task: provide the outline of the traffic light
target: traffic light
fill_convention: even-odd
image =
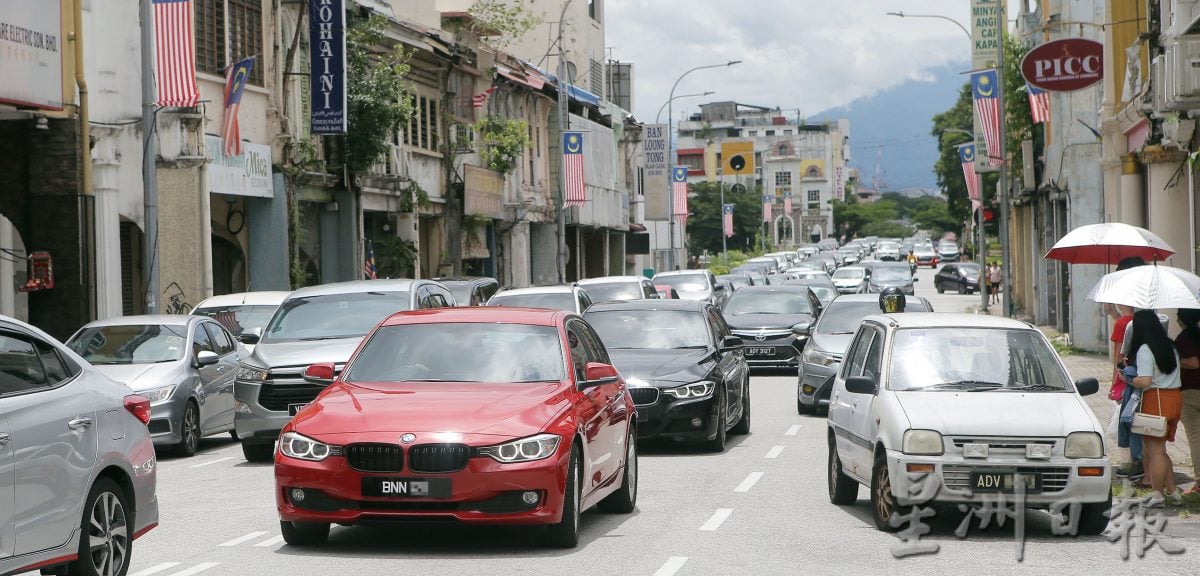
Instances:
[[[755,172],[754,151],[754,143],[750,141],[731,141],[722,143],[721,151],[722,159],[722,173],[727,176],[732,175],[751,175]]]

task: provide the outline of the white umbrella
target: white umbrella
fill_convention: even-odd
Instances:
[[[1121,304],[1139,309],[1153,309],[1200,308],[1200,300],[1196,297],[1200,289],[1200,277],[1185,270],[1169,266],[1148,265],[1135,267],[1104,275],[1086,298],[1101,303]]]
[[[1072,230],[1056,243],[1044,257],[1076,264],[1117,264],[1126,257],[1139,257],[1148,262],[1164,260],[1174,254],[1173,248],[1158,236],[1146,229],[1122,223],[1102,223],[1081,226]]]

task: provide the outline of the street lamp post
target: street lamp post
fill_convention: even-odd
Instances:
[[[912,18],[927,18],[944,20],[952,23],[962,30],[967,37],[973,41],[973,37],[970,31],[962,24],[956,20],[947,16],[931,14],[907,14],[901,11],[895,12],[888,12],[887,15],[903,18],[907,17]]]
[[[564,146],[562,134],[567,130],[569,114],[567,107],[568,103],[564,36],[563,32],[565,13],[573,0],[567,0],[563,6],[558,23],[558,93],[559,147]],[[556,263],[559,283],[566,283],[566,265],[568,258],[565,221],[566,217],[565,204],[566,200],[565,183],[565,154],[559,153],[559,190],[556,217],[558,243]]]
[[[738,60],[733,60],[723,64],[706,65],[695,67],[686,71],[677,78],[671,90],[667,104],[668,108],[668,158],[670,165],[667,170],[669,207],[669,248],[667,263],[667,271],[674,270],[675,266],[675,229],[676,225],[674,195],[671,189],[670,177],[675,160],[675,155],[673,131],[673,108],[672,103],[675,98],[675,91],[683,78],[695,71],[713,68],[730,67],[742,62]]]
[[[685,94],[673,97],[670,101],[664,103],[660,108],[656,116],[656,124],[661,122],[661,116],[664,109],[674,100],[676,100],[693,97],[702,97],[714,94],[716,93],[713,91],[706,91],[702,93]]]

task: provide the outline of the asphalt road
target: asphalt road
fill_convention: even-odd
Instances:
[[[756,375],[752,382],[752,434],[733,438],[726,453],[715,455],[684,447],[646,445],[640,458],[639,508],[631,515],[584,514],[580,547],[570,551],[541,548],[533,532],[505,529],[429,528],[392,529],[335,527],[326,546],[315,549],[294,549],[283,544],[274,507],[271,466],[246,464],[237,445],[224,438],[206,440],[201,453],[190,459],[163,458],[159,464],[161,526],[135,544],[131,576],[163,576],[389,574],[470,575],[489,574],[762,575],[904,573],[960,576],[974,574],[1196,574],[1200,565],[1200,524],[1175,520],[1167,526],[1168,542],[1186,547],[1184,555],[1169,556],[1156,546],[1141,559],[1122,562],[1118,545],[1099,537],[1061,537],[1052,535],[1047,513],[1026,512],[1024,560],[1018,564],[1012,519],[1003,528],[973,529],[965,540],[954,536],[962,515],[941,513],[932,520],[932,532],[921,540],[941,545],[937,554],[896,560],[891,551],[902,542],[897,535],[878,532],[871,522],[867,489],[853,507],[830,505],[826,493],[825,418],[797,415],[794,408],[795,374]],[[917,293],[929,297],[938,311],[961,311],[979,303],[979,296],[937,295],[932,288],[932,271],[921,270]]]

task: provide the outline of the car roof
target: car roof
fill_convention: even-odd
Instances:
[[[568,285],[553,285],[547,286],[505,289],[497,293],[493,298],[505,296],[540,294],[568,294],[573,293],[575,287]]]
[[[670,310],[681,311],[701,311],[710,305],[702,301],[698,301],[678,299],[650,299],[646,300],[636,300],[620,302],[609,302],[596,304],[589,308],[584,316],[601,311],[666,311]],[[751,287],[744,287],[738,291],[747,289]]]
[[[399,279],[383,279],[381,280],[359,280],[326,284],[302,288],[292,292],[288,299],[314,296],[376,292],[398,292],[411,291],[422,284],[433,284],[434,282],[427,280]]]
[[[585,279],[578,281],[578,284],[585,287],[589,285],[593,285],[607,283],[628,282],[639,283],[645,278],[641,276],[628,275],[630,276],[611,276]]]
[[[411,324],[461,323],[505,323],[544,326],[557,326],[565,316],[574,314],[567,311],[531,308],[507,307],[459,307],[457,308],[442,308],[400,312],[392,315],[382,322],[381,326],[391,326]]]
[[[208,317],[177,314],[160,314],[156,315],[138,315],[118,317],[102,320],[97,320],[89,323],[84,327],[124,326],[137,325],[169,325],[178,326],[187,325],[189,322],[207,319]]]
[[[807,285],[799,285],[778,284],[774,285],[762,285],[748,286],[741,288],[736,292],[739,294],[746,293],[748,294],[774,292],[801,293],[805,293],[809,291]]]
[[[254,291],[214,296],[203,301],[196,305],[193,310],[206,308],[236,306],[241,305],[253,306],[280,305],[292,293],[285,291]]]
[[[831,287],[835,286],[833,282],[829,277],[805,276],[805,277],[787,280],[784,285],[803,286],[826,286]]]
[[[885,324],[889,324],[899,329],[912,328],[996,328],[1005,329],[1036,330],[1027,323],[1013,319],[983,314],[939,313],[919,313],[915,314],[899,313],[900,314],[876,315],[867,316],[864,320],[872,320]]]
[[[457,284],[468,284],[472,285],[481,284],[499,284],[496,279],[488,277],[444,277],[433,279],[439,283],[448,284],[452,283]]]
[[[692,269],[690,270],[686,270],[668,271],[660,272],[655,275],[655,278],[664,277],[690,275],[707,275],[707,270],[697,269]]]

